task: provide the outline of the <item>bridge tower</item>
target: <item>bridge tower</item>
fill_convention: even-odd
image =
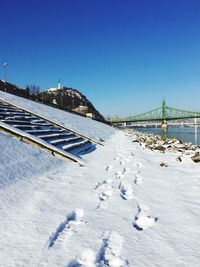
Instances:
[[[166,119],[167,115],[166,108],[166,103],[165,98],[162,102],[162,122],[161,126],[164,132],[165,131],[167,130],[167,123]]]

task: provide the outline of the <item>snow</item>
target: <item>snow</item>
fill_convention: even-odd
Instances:
[[[54,146],[49,143],[47,143],[43,140],[35,136],[31,135],[28,133],[19,129],[13,127],[9,125],[4,123],[5,122],[0,121],[0,127],[1,125],[4,129],[8,130],[14,134],[20,134],[22,138],[23,137],[27,137],[30,140],[36,141],[38,143],[42,145],[43,144],[46,148],[50,148],[53,152],[58,152],[62,155],[66,156],[71,159],[78,162],[82,165],[84,165],[85,164],[83,160],[79,157],[75,155],[73,155],[66,151],[60,149]],[[64,146],[60,146],[63,148],[70,148],[70,145],[66,145]],[[78,143],[83,144],[87,142],[88,141],[85,141],[81,142]]]
[[[89,118],[78,116],[74,114],[63,111],[52,107],[48,107],[45,105],[32,101],[7,93],[0,91],[0,98],[12,104],[23,108],[40,116],[44,117],[61,125],[82,134],[94,139],[98,141],[105,140],[112,134],[114,133],[114,129],[102,123],[97,123],[93,120]]]
[[[181,163],[176,161],[177,154],[155,152],[147,150],[132,141],[132,136],[124,131],[119,131],[101,123],[71,114],[8,94],[0,91],[0,97],[12,103],[54,120],[81,132],[86,135],[105,140],[104,146],[98,146],[96,150],[84,156],[85,166],[65,162],[47,153],[4,134],[0,133],[0,192],[0,266],[11,267],[20,266],[76,267],[80,266],[95,267],[124,267],[128,266],[137,267],[199,266],[200,228],[200,196],[199,192],[200,180],[199,164],[193,162],[189,156],[183,154]],[[164,168],[159,165],[163,161],[169,166]]]
[[[59,88],[51,88],[46,91],[54,92],[55,91],[59,91]]]

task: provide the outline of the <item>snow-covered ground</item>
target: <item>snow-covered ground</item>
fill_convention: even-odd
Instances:
[[[60,124],[63,126],[80,133],[94,139],[98,141],[106,140],[114,131],[111,127],[107,126],[106,128],[105,124],[99,123],[95,123],[97,122],[89,118],[81,117],[74,114],[70,113],[51,107],[32,101],[10,94],[0,91],[0,98],[12,104],[23,108],[40,116],[47,118],[52,121]]]
[[[0,97],[6,100],[35,112],[72,128],[92,137],[105,140],[104,146],[98,146],[96,150],[89,154],[83,156],[87,164],[81,167],[77,164],[67,163],[40,150],[0,133],[1,162],[0,171],[0,266],[10,267],[19,266],[53,266],[76,267],[81,266],[90,267],[105,266],[116,267],[129,266],[134,267],[191,266],[198,267],[200,260],[199,252],[200,242],[200,225],[199,221],[200,213],[200,177],[199,164],[192,161],[189,156],[183,156],[183,162],[176,162],[177,154],[154,152],[144,149],[136,143],[131,142],[132,136],[125,132],[116,130],[106,125],[32,102],[0,92]],[[160,167],[161,162],[167,163],[169,167]]]

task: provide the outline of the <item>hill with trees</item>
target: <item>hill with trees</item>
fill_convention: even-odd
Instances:
[[[67,87],[60,88],[52,88],[46,91],[42,91],[39,86],[33,85],[28,85],[23,89],[16,86],[10,83],[0,80],[0,90],[9,93],[26,98],[48,105],[52,106],[56,108],[64,110],[84,116],[87,116],[93,119],[105,122],[104,117],[100,113],[94,106],[91,101],[88,100],[86,96],[79,91],[75,89]]]

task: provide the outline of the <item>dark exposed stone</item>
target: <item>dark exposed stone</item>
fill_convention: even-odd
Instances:
[[[176,159],[176,161],[181,162],[182,162],[182,159],[179,155]]]
[[[196,163],[199,163],[200,161],[200,155],[198,151],[193,157],[190,158]]]
[[[160,165],[162,167],[168,167],[168,164],[163,162],[161,162]]]

